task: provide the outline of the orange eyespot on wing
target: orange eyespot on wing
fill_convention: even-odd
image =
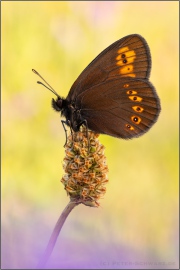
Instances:
[[[137,94],[137,91],[132,90],[128,90],[126,93],[129,95],[133,95]]]
[[[129,99],[136,102],[141,102],[142,100],[142,98],[138,96],[129,96]]]
[[[144,109],[140,106],[132,106],[133,110],[140,113],[143,112]]]
[[[140,124],[141,120],[141,118],[137,116],[132,116],[131,119],[133,122],[133,123],[138,124]]]
[[[132,125],[128,124],[126,124],[125,127],[130,130],[132,130],[130,131],[134,130],[134,127]]]
[[[129,47],[125,47],[121,48],[117,51],[118,55],[116,58],[117,62],[117,64],[121,66],[122,65],[125,63],[133,63],[136,57],[136,54],[134,50],[130,50]]]

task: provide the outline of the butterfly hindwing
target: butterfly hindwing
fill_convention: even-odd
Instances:
[[[160,111],[160,104],[159,99],[153,86],[150,82],[144,79],[123,78],[119,78],[115,80],[110,80],[97,86],[96,85],[91,87],[90,91],[86,91],[77,97],[77,103],[81,110],[82,117],[87,120],[88,128],[98,133],[102,133],[121,138],[128,139],[142,135],[149,130],[149,129],[156,121]]]

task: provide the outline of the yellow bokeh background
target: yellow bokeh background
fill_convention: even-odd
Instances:
[[[2,132],[2,247],[2,269],[34,268],[44,249],[58,217],[69,201],[60,181],[63,174],[62,163],[64,152],[65,135],[60,120],[60,116],[51,109],[52,93],[36,83],[37,77],[31,70],[36,68],[61,96],[66,97],[71,86],[82,70],[104,49],[119,38],[135,33],[142,35],[148,42],[152,57],[152,68],[150,80],[156,88],[161,101],[162,110],[159,119],[150,131],[140,138],[126,141],[102,135],[99,140],[105,145],[109,171],[109,182],[107,186],[107,192],[98,209],[91,208],[81,205],[74,209],[68,218],[59,237],[52,255],[48,263],[48,268],[129,268],[133,269],[150,268],[173,269],[178,267],[178,112],[179,91],[178,79],[179,71],[178,61],[179,35],[179,5],[178,1],[100,1],[79,2],[75,1],[28,1],[3,1],[1,14],[2,46],[1,52],[2,62],[1,84],[2,96],[1,122]]]

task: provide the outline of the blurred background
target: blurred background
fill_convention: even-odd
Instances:
[[[115,41],[129,34],[138,33],[146,39],[151,50],[152,60],[152,70],[150,80],[155,86],[161,101],[162,111],[157,122],[149,132],[137,139],[126,141],[102,135],[98,138],[105,145],[109,172],[109,181],[107,191],[98,208],[92,208],[80,205],[73,210],[65,223],[47,266],[49,268],[141,269],[178,269],[178,225],[178,109],[179,43],[178,28],[179,22],[178,1],[133,1],[87,2],[3,1],[1,4],[2,28],[2,78],[1,82],[2,96],[2,184],[2,188],[1,269],[31,269],[35,267],[41,254],[45,248],[58,217],[69,201],[60,179],[63,175],[62,162],[64,155],[65,134],[60,121],[60,116],[51,109],[52,93],[36,83],[38,78],[31,70],[36,69],[53,87],[61,96],[66,97],[72,84],[84,68],[104,49]]]

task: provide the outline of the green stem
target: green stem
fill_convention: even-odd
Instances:
[[[48,260],[52,252],[56,242],[59,234],[65,221],[69,214],[75,206],[76,206],[81,203],[80,202],[74,201],[70,201],[60,216],[58,220],[52,233],[46,248],[43,255],[42,256],[39,261],[37,267],[38,269],[42,269],[45,267],[46,263]]]

